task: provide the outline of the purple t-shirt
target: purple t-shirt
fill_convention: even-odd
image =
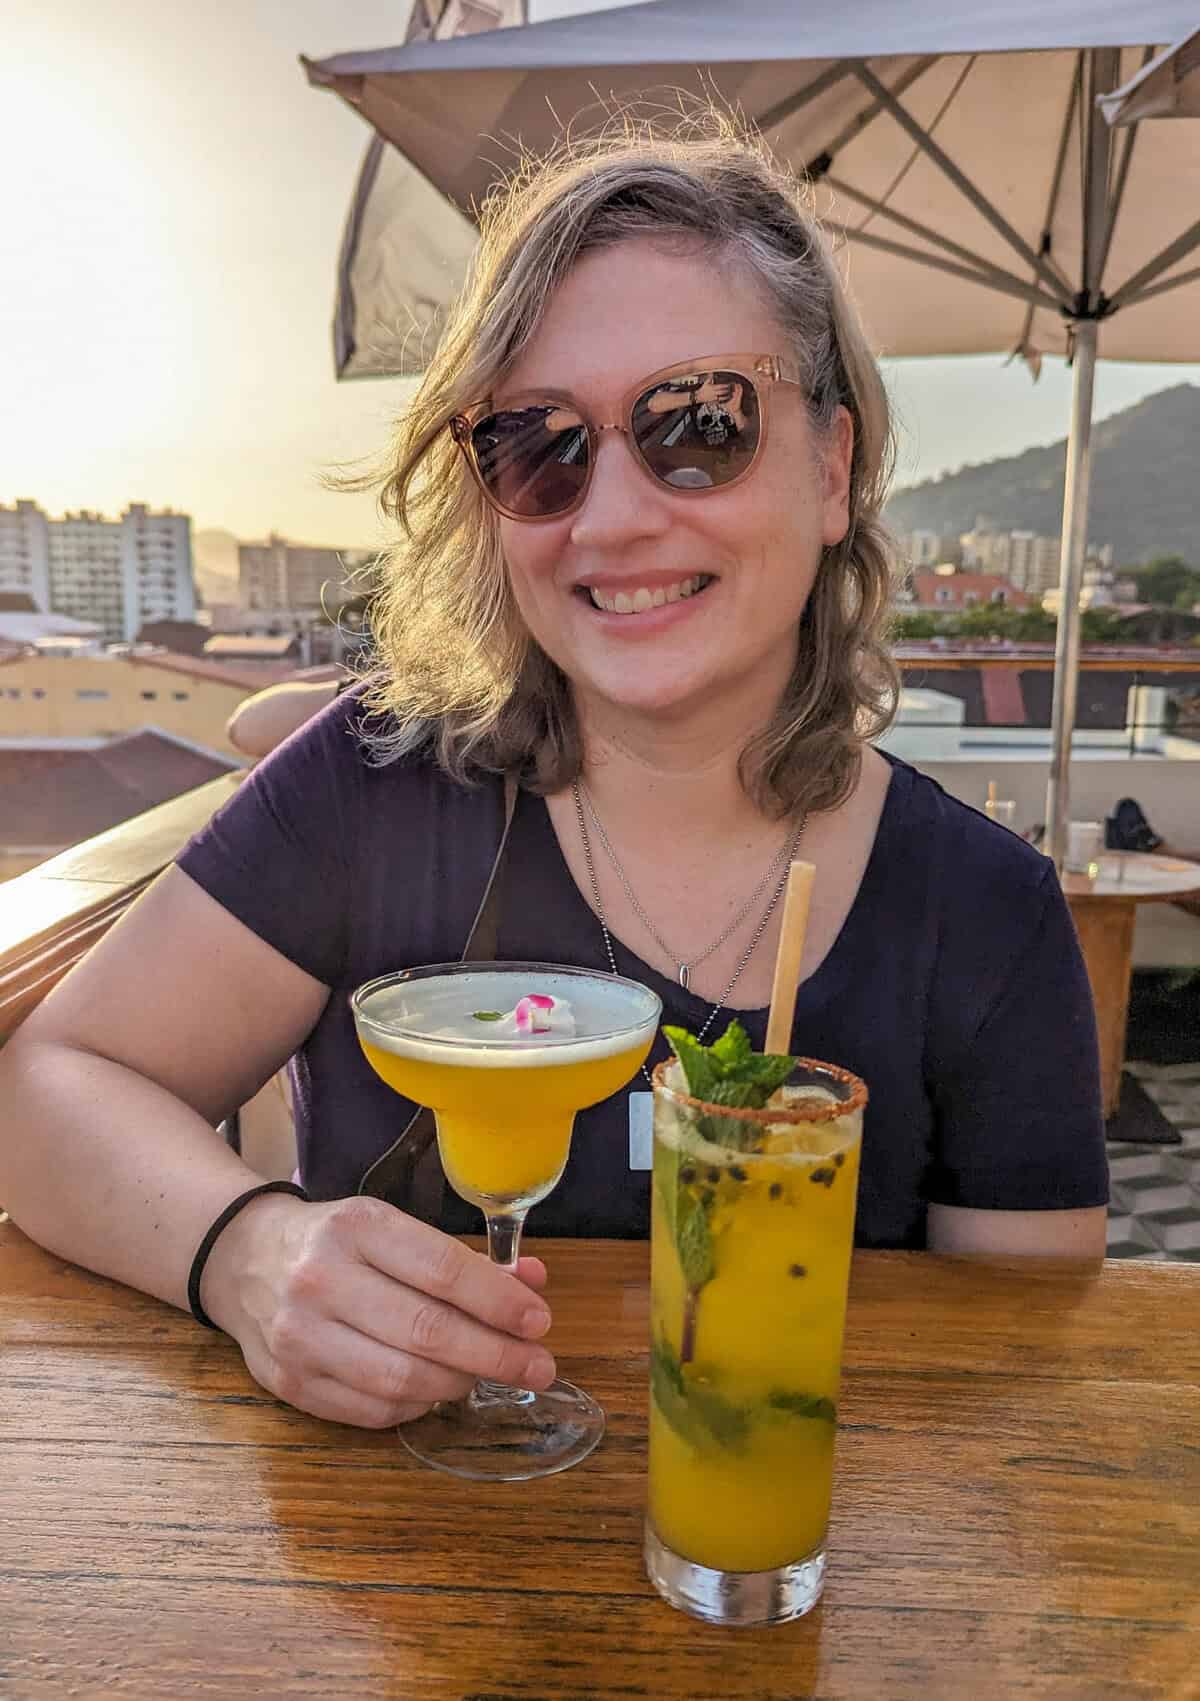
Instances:
[[[929,1202],[989,1209],[1079,1208],[1107,1202],[1107,1179],[1093,1006],[1073,926],[1051,862],[911,767],[893,759],[889,791],[859,892],[833,948],[798,994],[792,1050],[845,1065],[868,1082],[856,1240],[866,1247],[922,1247]],[[257,935],[332,990],[324,1012],[292,1063],[301,1180],[315,1198],[355,1193],[366,1170],[395,1140],[413,1110],[374,1075],[356,1043],[347,997],[361,982],[400,967],[456,960],[462,953],[503,830],[502,786],[497,779],[461,787],[423,757],[375,767],[366,760],[357,736],[359,701],[345,693],[271,754],[179,856],[179,867]],[[609,968],[598,921],[567,869],[542,799],[520,793],[505,865],[497,958]],[[565,1177],[530,1217],[535,1234],[640,1238],[649,1232],[649,1175],[629,1163],[627,1090],[579,1115]],[[664,1001],[664,1021],[698,1030],[712,1008],[614,941],[617,970],[652,987]],[[454,1232],[478,1230],[478,1213],[447,1190],[440,1225]],[[766,1010],[738,1011],[756,1047],[764,1045]],[[660,1035],[650,1061],[668,1053]]]

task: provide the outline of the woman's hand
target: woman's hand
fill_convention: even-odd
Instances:
[[[550,1326],[550,1311],[537,1292],[545,1285],[546,1271],[538,1259],[522,1258],[515,1278],[459,1242],[379,1200],[362,1196],[318,1205],[279,1195],[263,1195],[244,1208],[218,1238],[205,1269],[200,1297],[210,1317],[239,1341],[249,1371],[263,1387],[299,1409],[332,1421],[377,1429],[423,1415],[435,1401],[463,1396],[479,1376],[526,1388],[543,1389],[555,1378],[554,1360],[537,1342]]]

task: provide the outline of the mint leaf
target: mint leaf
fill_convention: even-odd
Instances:
[[[720,1064],[723,1074],[736,1077],[754,1056],[748,1035],[740,1022],[734,1017],[729,1023],[724,1033],[709,1049],[712,1059]]]
[[[827,1398],[775,1389],[768,1397],[767,1403],[770,1408],[793,1416],[820,1420],[832,1424],[836,1424],[836,1408],[833,1402]]]
[[[718,1065],[713,1062],[711,1051],[698,1043],[685,1029],[664,1025],[663,1032],[676,1054],[684,1074],[689,1094],[696,1098],[709,1100],[713,1089],[721,1078]]]
[[[709,1228],[707,1211],[693,1192],[679,1188],[677,1195],[675,1222],[675,1237],[681,1269],[688,1288],[695,1292],[711,1281],[715,1272],[711,1234]]]
[[[746,1412],[714,1391],[685,1378],[678,1360],[665,1341],[660,1339],[653,1341],[650,1357],[650,1377],[651,1395],[663,1418],[679,1436],[693,1446],[701,1446],[715,1442],[724,1448],[735,1449],[745,1440],[749,1426]]]
[[[483,1022],[493,1022],[503,1020],[503,1013],[496,1011],[478,1011],[472,1013],[473,1019]]]

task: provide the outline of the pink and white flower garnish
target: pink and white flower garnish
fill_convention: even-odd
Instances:
[[[516,1032],[521,1034],[551,1031],[554,1025],[552,1015],[557,1001],[548,995],[534,993],[522,997],[515,1006],[514,1019]]]
[[[512,1011],[473,1011],[475,1021],[488,1024],[487,1038],[503,1039],[515,1037],[528,1038],[553,1032],[570,1038],[576,1031],[576,1022],[570,1002],[544,994],[532,993],[522,997]]]

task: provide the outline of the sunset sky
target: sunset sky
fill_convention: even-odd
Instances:
[[[403,38],[409,0],[212,0],[190,7],[164,0],[4,0],[0,100],[0,503],[30,496],[52,514],[83,507],[116,515],[130,499],[190,512],[197,528],[220,527],[248,539],[276,530],[300,541],[368,546],[379,536],[371,497],[329,495],[317,484],[320,468],[377,450],[409,387],[390,381],[335,382],[330,343],[334,271],[346,208],[369,131],[337,98],[308,88],[297,57],[387,45]],[[1058,362],[1049,363],[1039,384],[998,359],[895,363],[887,369],[905,429],[900,473],[904,482],[1065,435],[1071,379]],[[1102,366],[1096,390],[1100,416],[1184,379],[1200,383],[1200,367]],[[534,20],[589,7],[566,0],[534,0]]]

